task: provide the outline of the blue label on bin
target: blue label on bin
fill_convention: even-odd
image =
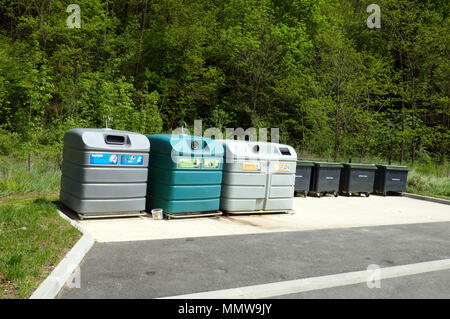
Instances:
[[[121,155],[120,162],[121,165],[143,165],[144,163],[144,157],[143,155],[139,155],[127,154],[125,155]]]
[[[90,154],[90,164],[99,165],[118,165],[118,154],[108,154],[96,153],[94,154]]]

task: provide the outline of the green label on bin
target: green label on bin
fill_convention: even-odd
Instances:
[[[212,158],[206,158],[208,159],[203,159],[203,168],[208,169],[216,169],[220,168],[220,159]]]
[[[179,158],[177,162],[177,168],[186,169],[193,169],[200,168],[200,163],[201,163],[200,159],[196,158]]]

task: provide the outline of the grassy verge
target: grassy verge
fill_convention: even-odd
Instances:
[[[54,158],[34,156],[33,172],[28,172],[27,164],[26,160],[12,157],[0,156],[0,199],[17,198],[23,196],[29,196],[23,194],[50,195],[56,194],[59,191],[61,174],[59,167],[59,162]],[[427,164],[420,163],[413,166],[406,164],[410,169],[407,186],[407,192],[447,199],[450,199],[450,169],[448,163],[438,164],[429,163]],[[363,161],[367,163],[385,163],[381,160],[374,159]],[[347,161],[342,158],[341,161]],[[391,163],[397,165],[400,163]]]
[[[49,274],[81,236],[80,232],[71,226],[69,222],[60,217],[54,204],[57,199],[56,195],[51,197],[34,197],[0,201],[0,298],[27,298]]]
[[[39,193],[44,193],[46,194],[58,191],[60,186],[60,178],[61,174],[57,163],[43,159],[36,158],[34,163],[32,172],[28,172],[27,162],[23,160],[17,160],[8,158],[5,156],[0,156],[0,197],[4,197],[16,194]]]
[[[412,193],[446,199],[450,199],[450,178],[446,177],[440,177],[433,175],[428,175],[414,169],[409,172],[408,176],[407,187],[407,192]]]

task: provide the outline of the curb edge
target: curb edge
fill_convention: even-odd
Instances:
[[[94,245],[95,241],[93,237],[75,222],[58,210],[59,215],[70,222],[72,226],[78,229],[83,235],[66,255],[53,270],[50,274],[39,286],[28,299],[54,299],[66,283],[71,277],[71,276],[92,246]]]
[[[421,200],[438,203],[448,205],[450,205],[450,200],[443,199],[439,198],[421,195],[410,193],[406,193],[401,194],[405,197]]]

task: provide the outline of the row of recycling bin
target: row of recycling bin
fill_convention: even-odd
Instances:
[[[107,129],[72,129],[65,133],[63,156],[60,200],[65,206],[74,211],[82,218],[141,214],[154,208],[162,208],[166,214],[179,214],[195,212],[210,212],[220,210],[226,212],[291,212],[295,191],[312,192],[320,195],[327,192],[356,193],[386,192],[390,191],[405,192],[407,168],[402,167],[353,164],[298,162],[295,150],[287,145],[273,143],[226,140],[215,140],[182,134],[176,135],[165,134],[145,136],[137,133]]]
[[[385,196],[389,192],[396,192],[401,193],[406,191],[406,186],[408,167],[402,166],[346,163],[318,162],[301,162],[299,161],[296,166],[296,176],[294,188],[296,192],[303,192],[305,197],[309,192],[317,194],[319,197],[323,194],[331,192],[336,196],[340,193],[349,196],[353,194],[364,194],[368,196],[372,193],[379,193]]]
[[[227,212],[274,211],[292,211],[297,154],[291,146],[274,143],[255,142],[228,140],[217,140],[181,134],[177,135],[164,134],[145,136],[137,133],[107,129],[73,129],[66,132],[64,142],[60,200],[64,206],[74,211],[82,218],[111,216],[136,215],[145,210],[149,211],[154,208],[162,208],[167,214],[180,214],[194,212],[223,211]]]

